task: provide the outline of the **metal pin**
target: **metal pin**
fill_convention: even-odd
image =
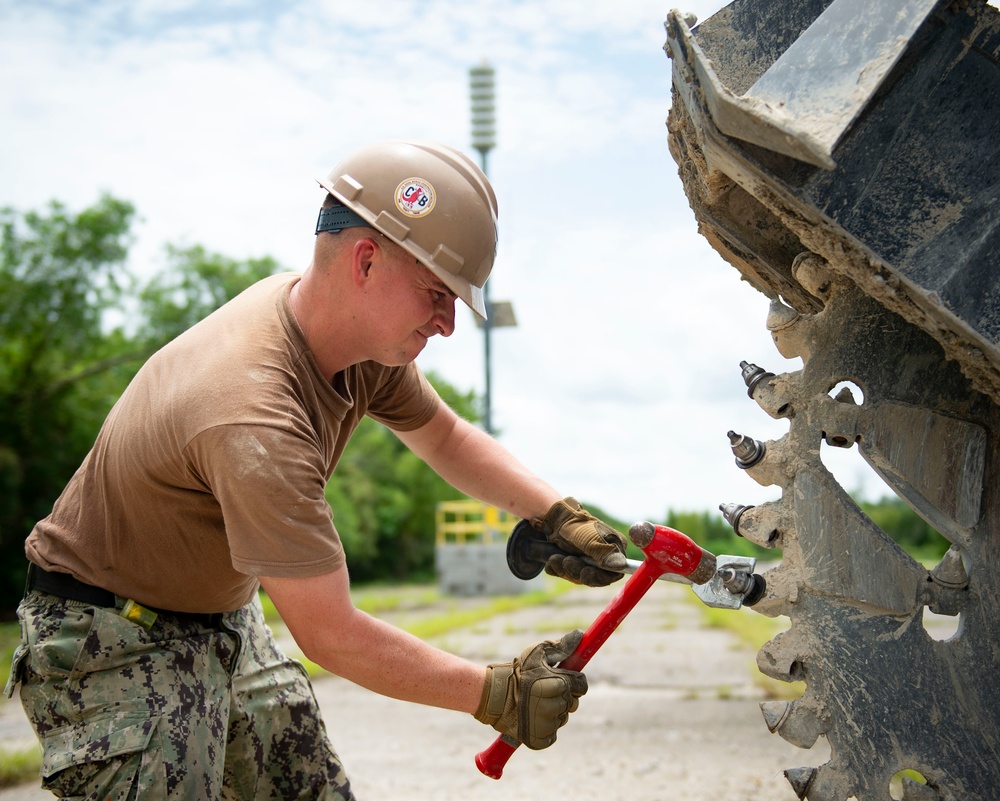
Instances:
[[[744,512],[753,507],[752,505],[745,505],[733,503],[727,504],[719,504],[719,510],[721,511],[726,522],[730,524],[734,531],[739,536],[743,536],[739,529],[739,522],[741,517]]]
[[[748,389],[747,394],[751,399],[756,388],[761,382],[767,382],[775,378],[775,374],[745,360],[740,362],[740,366],[742,371],[742,377]]]
[[[742,469],[747,469],[757,464],[765,456],[766,448],[763,442],[755,440],[730,430],[727,435],[738,466]]]
[[[746,606],[753,606],[762,598],[766,589],[766,581],[761,575],[727,566],[719,569],[717,574],[726,590],[742,599],[742,604]]]

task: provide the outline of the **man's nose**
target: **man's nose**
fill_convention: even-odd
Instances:
[[[455,328],[455,305],[456,299],[453,297],[442,295],[437,301],[435,305],[435,313],[433,322],[438,331],[442,336],[447,337],[453,333]]]

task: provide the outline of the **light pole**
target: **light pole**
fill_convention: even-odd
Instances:
[[[469,69],[472,131],[472,146],[480,153],[482,171],[488,175],[487,160],[488,153],[495,145],[495,92],[494,69],[484,60],[482,64]],[[483,423],[484,430],[492,436],[491,335],[494,327],[506,327],[516,325],[511,302],[491,303],[489,295],[489,280],[483,285],[483,295],[486,312],[486,320],[476,319],[484,334],[485,387]]]

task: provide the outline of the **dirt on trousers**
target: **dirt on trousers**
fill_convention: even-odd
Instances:
[[[706,627],[702,609],[688,587],[658,581],[586,667],[590,689],[553,746],[543,751],[516,750],[498,781],[483,776],[474,765],[475,754],[492,743],[497,733],[467,715],[409,704],[382,697],[334,676],[317,679],[315,688],[331,738],[346,765],[359,801],[497,801],[509,799],[550,799],[554,794],[635,801],[794,801],[796,796],[782,774],[785,768],[821,764],[828,758],[821,743],[806,753],[768,732],[757,704],[767,697],[760,684],[752,648],[727,629]],[[575,588],[548,604],[503,614],[432,640],[436,645],[479,662],[507,661],[538,640],[555,638],[571,628],[587,628],[618,588]],[[0,707],[0,745],[22,744],[32,737],[16,698]],[[39,801],[53,797],[33,783],[0,791],[0,801]],[[736,616],[757,615],[746,609],[730,612]],[[434,609],[422,609],[411,614],[433,614]]]

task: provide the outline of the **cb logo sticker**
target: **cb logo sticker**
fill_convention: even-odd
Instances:
[[[399,184],[395,192],[395,202],[398,209],[404,214],[411,217],[418,217],[428,214],[434,207],[436,200],[435,191],[430,183],[420,178],[409,178]]]

